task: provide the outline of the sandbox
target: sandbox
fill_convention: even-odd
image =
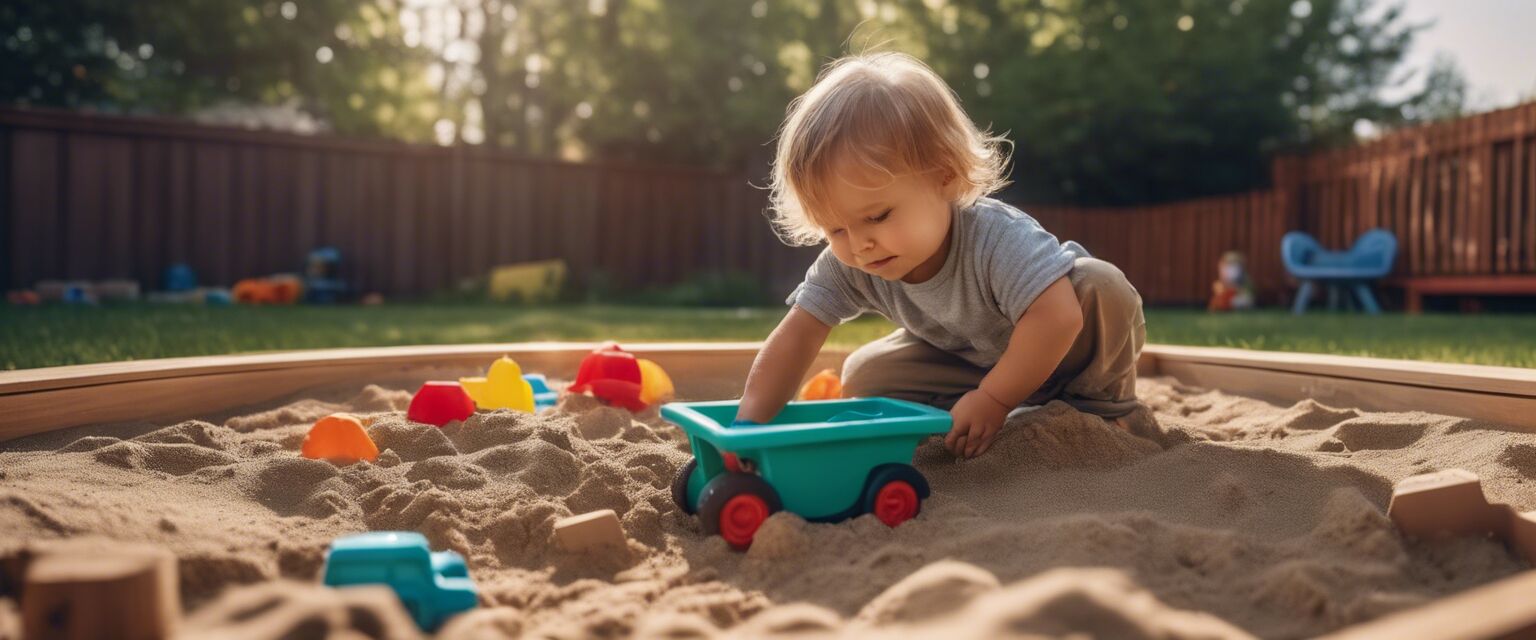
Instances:
[[[919,446],[915,462],[934,487],[918,518],[891,530],[868,515],[838,524],[809,524],[788,513],[771,517],[748,552],[734,550],[672,506],[667,490],[672,473],[689,458],[682,434],[650,410],[635,415],[577,396],[542,414],[483,413],[440,430],[404,420],[405,402],[420,381],[469,374],[508,352],[528,370],[568,381],[591,344],[520,344],[340,350],[125,363],[0,373],[0,554],[58,538],[107,538],[165,546],[176,555],[188,632],[214,633],[248,623],[220,613],[219,598],[254,589],[301,591],[315,581],[327,543],[336,536],[380,528],[421,531],[438,548],[463,553],[481,590],[481,607],[450,622],[444,637],[902,636],[989,637],[1081,631],[1103,637],[1407,637],[1491,637],[1536,628],[1536,573],[1514,545],[1486,536],[1431,542],[1402,535],[1384,513],[1395,482],[1425,472],[1462,467],[1481,475],[1488,498],[1525,511],[1536,507],[1536,371],[1172,347],[1149,347],[1142,362],[1144,411],[1129,434],[1055,402],[1010,422],[991,452],[975,460],[955,460],[934,441]],[[684,400],[736,396],[757,345],[721,345],[631,345],[670,371]],[[310,422],[336,410],[368,415],[381,459],[341,468],[295,454]],[[571,553],[550,544],[553,521],[597,509],[614,509],[631,541],[626,553]],[[0,624],[15,623],[13,578],[0,584]],[[817,366],[835,366],[843,354],[826,353]]]

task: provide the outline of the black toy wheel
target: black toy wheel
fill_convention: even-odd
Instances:
[[[729,544],[738,549],[744,549],[750,546],[757,530],[770,515],[782,509],[782,503],[776,491],[762,478],[753,474],[727,472],[718,475],[705,486],[700,495],[698,513],[703,530],[708,535],[720,534]]]
[[[894,463],[879,466],[872,470],[864,490],[863,507],[865,512],[873,514],[886,525],[894,527],[917,516],[920,511],[921,503],[930,493],[928,484],[922,474],[909,465]]]
[[[675,505],[685,513],[691,515],[695,514],[695,509],[688,499],[688,487],[691,477],[698,465],[696,457],[691,459],[677,471],[671,483],[671,494]]]

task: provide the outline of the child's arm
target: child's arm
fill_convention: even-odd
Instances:
[[[737,419],[763,423],[771,421],[793,397],[800,383],[829,335],[831,328],[798,306],[794,306],[767,339],[752,365],[738,410]]]
[[[1063,276],[1044,290],[1017,321],[1004,354],[975,390],[962,397],[951,410],[954,426],[946,438],[946,446],[952,451],[969,457],[983,453],[989,448],[1008,413],[1035,392],[1048,378],[1068,352],[1082,328],[1084,320],[1079,302],[1069,279]]]

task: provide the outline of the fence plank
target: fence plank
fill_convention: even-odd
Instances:
[[[819,250],[784,248],[760,214],[768,194],[747,184],[746,174],[605,163],[566,164],[480,148],[448,149],[182,125],[162,120],[46,113],[0,108],[0,133],[9,143],[7,286],[28,286],[43,278],[131,276],[151,285],[170,262],[190,262],[205,284],[230,284],[235,278],[300,268],[306,250],[325,243],[341,248],[353,288],[409,295],[447,286],[499,264],[554,257],[567,258],[578,281],[587,269],[606,271],[620,287],[643,287],[673,282],[708,269],[751,270],[770,289],[795,282]],[[1273,189],[1180,202],[1122,208],[1026,207],[1048,230],[1120,265],[1149,303],[1203,303],[1222,252],[1244,250],[1261,300],[1281,300],[1289,286],[1278,255],[1279,238],[1288,230],[1307,230],[1329,247],[1346,247],[1366,229],[1383,226],[1400,236],[1399,273],[1414,275],[1536,273],[1536,102],[1490,114],[1396,132],[1357,147],[1275,159]]]
[[[66,182],[62,167],[64,153],[62,135],[41,131],[17,131],[12,138],[12,228],[9,237],[13,243],[11,272],[17,283],[28,286],[41,279],[62,277],[64,254],[58,250],[62,224],[62,196]]]

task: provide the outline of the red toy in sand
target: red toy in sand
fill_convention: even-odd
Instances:
[[[641,399],[642,383],[641,367],[634,355],[625,351],[615,343],[610,342],[595,350],[583,359],[575,380],[568,390],[574,393],[588,393],[609,404],[633,411],[640,411],[647,406]]]
[[[451,421],[468,419],[475,412],[475,404],[471,397],[457,381],[428,381],[421,386],[413,397],[407,412],[407,418],[411,421],[434,425],[440,428]]]

